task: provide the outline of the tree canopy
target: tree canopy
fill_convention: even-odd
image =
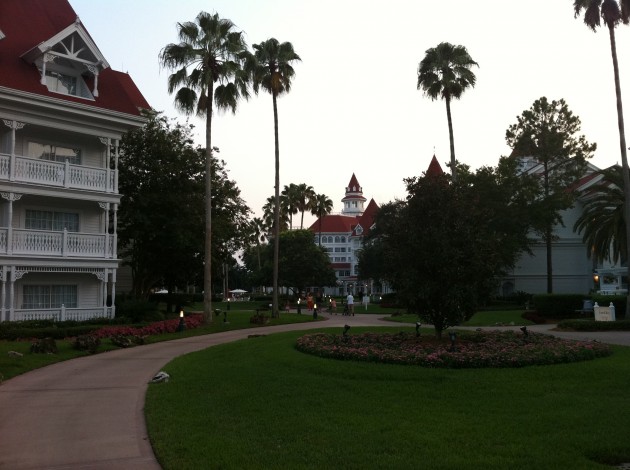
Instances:
[[[200,285],[200,275],[203,270],[205,196],[204,192],[205,164],[204,148],[194,147],[191,132],[192,126],[173,123],[161,115],[151,115],[144,127],[126,134],[121,142],[120,177],[120,191],[124,196],[119,212],[119,246],[127,264],[132,266],[134,293],[139,296],[147,295],[149,289],[158,283],[171,287],[192,284]],[[213,260],[220,261],[224,260],[242,246],[240,227],[246,223],[250,211],[240,196],[240,191],[234,182],[228,179],[224,163],[213,158],[213,208],[215,212]],[[215,268],[219,274],[220,263]]]
[[[387,281],[397,293],[398,301],[430,323],[434,325],[438,336],[448,327],[457,325],[472,315],[478,306],[489,298],[496,288],[496,279],[512,266],[521,252],[528,249],[529,241],[527,234],[531,224],[525,208],[532,198],[531,180],[518,178],[514,172],[515,162],[505,157],[496,168],[483,168],[472,174],[464,165],[458,168],[459,176],[457,183],[445,174],[406,179],[408,198],[384,204],[376,215],[375,225],[359,255],[360,277]]]
[[[517,123],[511,125],[506,132],[506,141],[513,150],[513,158],[531,157],[540,168],[534,171],[539,175],[538,196],[536,202],[538,213],[538,222],[533,228],[540,234],[546,245],[547,259],[547,292],[553,293],[552,243],[555,238],[553,227],[557,224],[563,225],[562,212],[572,207],[577,196],[575,184],[587,172],[587,159],[591,158],[596,148],[596,144],[588,142],[584,135],[579,135],[581,124],[580,118],[572,113],[563,99],[550,101],[545,96],[534,102],[530,109],[524,111],[517,119]]]

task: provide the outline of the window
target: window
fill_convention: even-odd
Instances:
[[[68,95],[92,99],[94,98],[80,75],[72,75],[53,70],[46,69],[46,85],[49,91]]]
[[[26,229],[35,230],[62,231],[65,229],[71,232],[79,232],[79,213],[71,213],[36,210],[32,210],[26,209],[25,227]]]
[[[76,285],[25,285],[23,289],[23,304],[22,308],[26,309],[47,308],[59,308],[63,305],[67,308],[77,308],[77,292],[78,290]]]
[[[341,236],[341,243],[346,243],[346,238],[345,236]]]
[[[339,236],[335,236],[334,241],[336,243],[340,243],[340,238]]]
[[[314,243],[317,244],[319,243],[319,238],[320,237],[316,236],[314,238]]]
[[[356,231],[357,235],[361,235],[363,232],[363,230],[361,226],[357,226],[356,229]]]
[[[45,160],[63,162],[67,159],[72,164],[81,164],[81,153],[80,149],[72,149],[68,147],[51,145],[52,144],[45,144],[34,142],[28,142],[28,156]]]
[[[337,253],[345,253],[346,251],[346,247],[335,247],[334,250]]]

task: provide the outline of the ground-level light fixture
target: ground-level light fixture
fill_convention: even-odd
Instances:
[[[183,310],[180,310],[179,321],[178,328],[177,326],[177,331],[180,332],[184,330],[185,328],[184,314]]]
[[[344,324],[343,335],[344,337],[347,336],[348,331],[351,327],[350,326],[346,324],[345,326]]]
[[[525,337],[528,337],[529,336],[529,332],[526,326],[521,327],[520,329],[523,333]]]
[[[449,331],[449,336],[451,343],[450,351],[456,351],[456,347],[455,342],[456,344],[457,333],[453,331],[451,331],[450,333]]]
[[[420,332],[421,322],[416,322],[415,325],[416,337],[418,337],[420,336]]]

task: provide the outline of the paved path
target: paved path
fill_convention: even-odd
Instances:
[[[118,469],[151,470],[160,469],[148,441],[143,410],[147,384],[161,368],[175,357],[215,345],[244,338],[251,334],[282,332],[326,327],[361,326],[401,326],[397,323],[380,321],[377,315],[331,316],[325,314],[326,322],[296,324],[232,331],[165,342],[129,349],[123,349],[62,362],[18,376],[0,385],[0,469],[12,470],[33,469],[66,470],[114,470]],[[630,333],[567,334],[551,332],[556,335],[592,339],[619,344],[630,345]],[[531,331],[548,331],[548,326],[533,326]]]

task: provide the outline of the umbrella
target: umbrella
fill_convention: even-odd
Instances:
[[[235,289],[230,291],[231,293],[242,294],[240,293],[245,293],[248,291],[241,289]]]

